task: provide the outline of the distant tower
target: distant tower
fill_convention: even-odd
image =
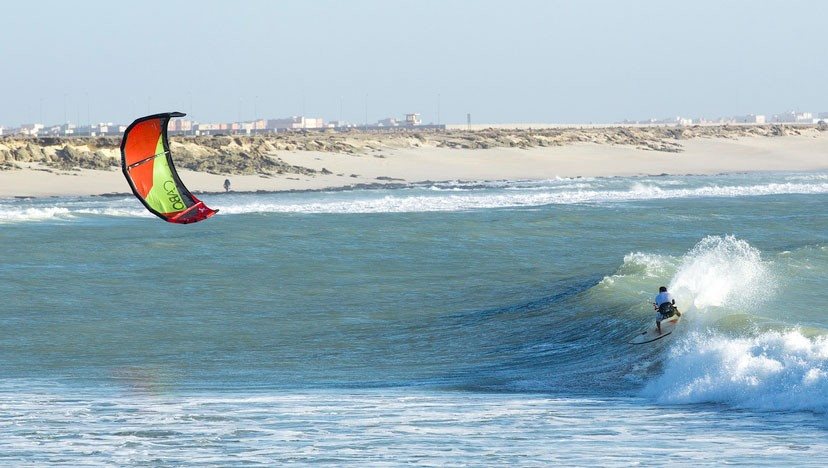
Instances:
[[[471,130],[471,114],[469,113],[467,113],[467,129],[470,130]]]

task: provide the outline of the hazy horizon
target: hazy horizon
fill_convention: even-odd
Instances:
[[[476,123],[529,122],[586,123],[673,116],[710,117],[791,110],[828,111],[828,97],[822,88],[828,63],[820,58],[828,37],[823,33],[828,4],[802,1],[766,5],[747,2],[588,2],[496,1],[399,3],[371,1],[343,2],[145,2],[135,4],[44,2],[35,9],[20,3],[3,6],[7,23],[0,32],[1,89],[0,124],[115,121],[125,123],[148,113],[178,110],[201,122],[306,115],[360,123],[416,111],[428,122],[441,123],[462,123],[469,112]]]

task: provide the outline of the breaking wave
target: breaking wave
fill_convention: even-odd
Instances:
[[[662,372],[647,383],[641,393],[663,403],[719,403],[754,409],[827,411],[828,407],[828,338],[821,329],[805,334],[800,326],[784,322],[789,315],[776,311],[769,303],[778,292],[775,262],[763,259],[759,251],[744,240],[729,236],[710,236],[703,239],[682,258],[678,260],[670,285],[679,305],[687,312],[683,323],[685,331],[677,333],[676,341],[667,349]],[[634,264],[647,257],[639,255],[625,259],[625,264]],[[764,324],[760,326],[760,316],[764,316]]]
[[[713,332],[695,332],[676,343],[670,351],[671,357],[666,361],[663,373],[646,385],[642,393],[664,403],[723,403],[737,407],[768,410],[807,410],[823,412],[828,411],[828,336],[808,337],[795,330],[760,333],[755,336],[735,337]]]

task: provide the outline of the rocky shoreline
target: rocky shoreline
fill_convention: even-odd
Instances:
[[[773,137],[817,134],[828,130],[828,126],[771,124],[761,125],[665,127],[661,126],[529,129],[502,129],[431,131],[414,130],[373,132],[353,132],[313,131],[256,136],[171,136],[170,141],[177,168],[219,175],[257,175],[298,174],[311,176],[328,172],[287,163],[279,156],[280,152],[295,152],[299,151],[348,154],[355,156],[375,156],[385,150],[422,148],[475,149],[555,147],[586,143],[629,147],[656,152],[678,153],[683,151],[682,141],[697,138],[714,138]],[[36,165],[49,170],[71,171],[82,169],[115,171],[120,165],[119,137],[32,138],[7,136],[0,138],[0,171],[11,171]]]

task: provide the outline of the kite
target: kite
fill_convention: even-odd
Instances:
[[[178,111],[147,116],[137,119],[126,129],[121,144],[122,170],[135,195],[149,211],[168,222],[182,224],[194,223],[212,217],[218,210],[209,208],[186,188],[180,179],[174,166],[167,137],[167,124],[171,118],[187,115]]]

